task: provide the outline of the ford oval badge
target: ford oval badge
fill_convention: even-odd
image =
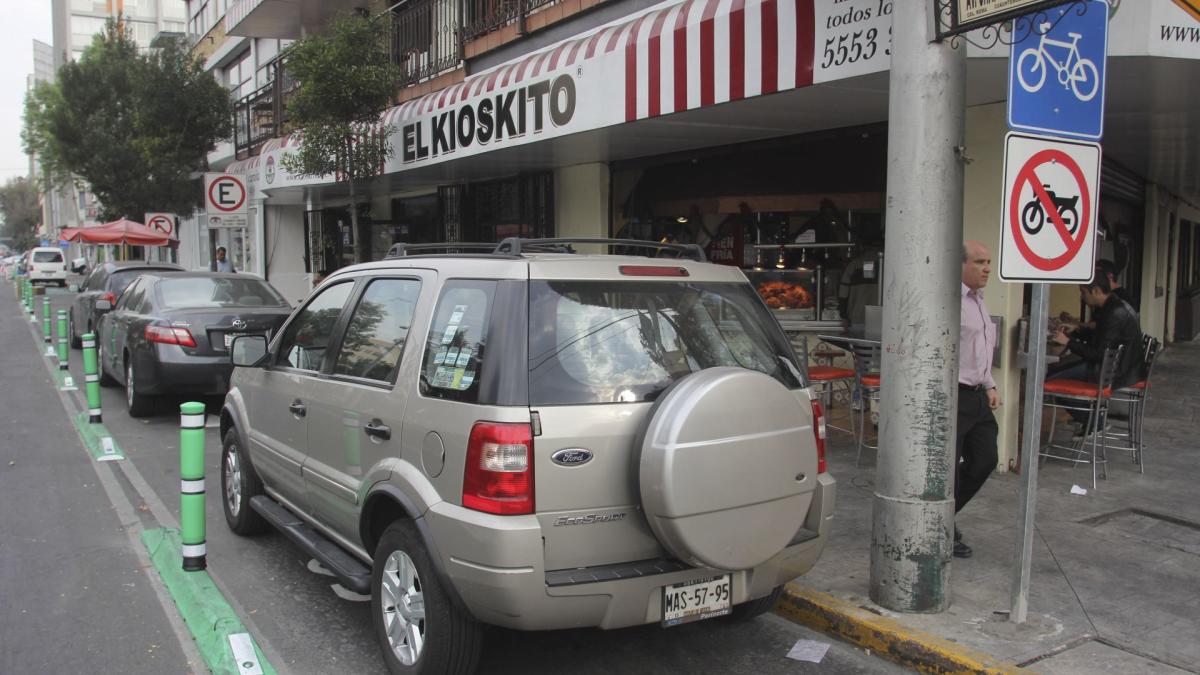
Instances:
[[[559,450],[552,454],[551,458],[554,463],[563,466],[576,466],[584,464],[591,460],[593,456],[592,452],[586,449],[580,448],[568,448]]]

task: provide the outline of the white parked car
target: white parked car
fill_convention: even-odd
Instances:
[[[32,283],[54,283],[66,287],[68,270],[64,255],[61,249],[54,247],[36,247],[29,252],[28,276]]]

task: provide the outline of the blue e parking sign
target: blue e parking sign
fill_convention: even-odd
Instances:
[[[1010,128],[1044,134],[1094,140],[1101,139],[1103,129],[1105,78],[1108,25],[1108,3],[1104,0],[1089,0],[1079,4],[1069,4],[1045,10],[1047,21],[1013,44],[1010,57],[1008,121]],[[1040,15],[1033,15],[1026,20],[1035,20]]]

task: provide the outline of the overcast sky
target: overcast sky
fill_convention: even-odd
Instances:
[[[48,44],[52,42],[51,0],[33,0],[26,2],[3,0],[0,4],[8,10],[0,23],[0,70],[0,182],[5,182],[12,177],[28,175],[28,159],[21,148],[20,135],[27,76],[33,72],[33,40],[38,39]]]

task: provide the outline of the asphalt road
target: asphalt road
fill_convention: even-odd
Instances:
[[[0,524],[0,673],[27,673],[91,671],[141,673],[205,671],[199,656],[136,537],[144,529],[178,526],[178,400],[163,400],[153,418],[140,420],[128,417],[121,388],[102,388],[103,420],[127,458],[117,462],[93,462],[75,433],[42,353],[45,348],[14,298],[11,283],[0,283],[0,419],[6,420],[0,441],[0,507],[7,516]],[[613,631],[577,630],[531,633],[492,629],[487,634],[480,673],[891,673],[904,669],[772,614],[744,623],[716,620],[667,629],[651,626]],[[210,489],[207,507],[209,572],[278,673],[384,673],[365,598],[350,595],[281,535],[273,533],[246,540],[227,531],[219,503],[218,429],[206,430],[206,466]],[[800,639],[831,643],[819,665],[786,658],[786,653]],[[68,307],[70,291],[49,288],[53,310]],[[81,351],[71,350],[71,372],[83,384]],[[220,399],[205,400],[210,413],[219,410]]]

